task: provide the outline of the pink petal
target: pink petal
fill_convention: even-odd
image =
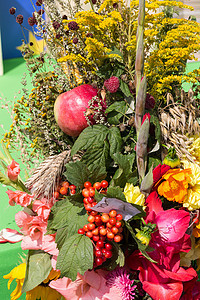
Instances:
[[[146,200],[147,210],[147,214],[151,212],[152,211],[154,211],[156,215],[157,214],[162,211],[163,211],[162,204],[162,202],[159,197],[156,191],[153,192],[149,194],[151,195],[148,196]]]
[[[161,283],[157,283],[147,282],[145,281],[141,284],[143,284],[143,289],[155,300],[176,300],[180,299],[183,289],[183,284],[180,282]]]
[[[9,228],[5,228],[7,229],[3,229],[1,232],[2,238],[3,238],[9,242],[12,243],[20,242],[23,238],[23,235],[17,231]]]
[[[159,233],[163,239],[169,241],[169,242],[173,242],[177,241],[183,237],[189,225],[190,219],[190,217],[189,213],[183,210],[175,210],[174,208],[158,213],[156,217],[156,222],[159,232]]]

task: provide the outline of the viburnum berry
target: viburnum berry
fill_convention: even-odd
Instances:
[[[105,245],[105,249],[108,250],[112,250],[112,245],[110,243],[106,243]]]
[[[102,257],[102,253],[101,250],[97,250],[95,253],[95,256],[98,257]]]
[[[66,187],[61,187],[60,190],[60,194],[63,195],[67,195],[68,191]]]
[[[86,236],[90,238],[94,237],[93,236],[92,232],[91,231],[87,231],[89,232],[86,232]]]
[[[116,217],[117,213],[116,210],[112,210],[109,212],[109,216],[112,218]]]
[[[104,242],[101,240],[99,240],[96,244],[97,247],[102,248],[104,247]]]
[[[89,190],[86,188],[85,187],[82,191],[82,195],[86,198],[90,196],[89,194]]]
[[[99,235],[94,235],[93,238],[94,243],[95,242],[99,241],[100,238]]]
[[[75,189],[71,189],[73,190],[70,190],[70,194],[72,195],[76,194],[76,190]]]
[[[112,252],[110,250],[106,250],[105,255],[106,258],[111,258],[112,256]]]
[[[98,257],[98,259],[97,257],[95,261],[97,266],[98,266],[102,265],[103,261],[101,257]]]
[[[119,235],[115,235],[114,237],[114,241],[117,243],[119,243],[122,239],[123,238]]]
[[[101,229],[100,230],[100,235],[105,236],[107,233],[107,229],[103,228]]]
[[[113,93],[117,92],[118,88],[119,88],[120,84],[119,78],[115,76],[113,76],[108,79],[104,81],[104,85],[106,88],[110,93]]]
[[[116,219],[117,221],[121,221],[123,218],[124,217],[120,214],[117,214]]]
[[[110,218],[108,214],[104,213],[103,213],[101,217],[102,222],[107,223],[108,222]]]
[[[92,186],[91,182],[87,181],[84,183],[84,187],[87,188],[91,187]]]
[[[69,188],[69,182],[65,181],[61,183],[61,185],[67,188]]]
[[[95,217],[91,215],[89,215],[88,218],[88,222],[93,223],[95,222]]]
[[[118,228],[120,228],[122,224],[121,223],[119,220],[118,222],[116,222],[115,226]]]
[[[78,230],[78,234],[84,234],[86,232],[81,228],[79,229]]]
[[[111,240],[114,238],[114,234],[111,232],[107,232],[107,238]]]
[[[104,181],[101,181],[101,184],[102,188],[107,188],[108,186],[108,182],[106,180],[102,180]]]
[[[54,194],[54,198],[57,199],[58,199],[60,194],[58,193],[60,192],[55,191]]]
[[[116,227],[112,227],[111,230],[112,233],[116,235],[119,231],[120,230]]]
[[[102,188],[100,187],[102,187],[100,182],[95,182],[93,186],[93,188],[98,190]]]
[[[113,227],[116,223],[116,219],[114,218],[110,218],[109,221],[109,222]]]
[[[95,228],[95,224],[93,223],[89,223],[87,226],[87,228],[91,231],[93,231]]]
[[[76,186],[72,184],[73,185],[69,185],[69,189],[71,190],[76,189]]]

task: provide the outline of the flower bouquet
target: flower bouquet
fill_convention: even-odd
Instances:
[[[200,299],[200,284],[197,273],[200,267],[200,216],[200,153],[199,70],[195,70],[189,74],[185,73],[187,60],[192,59],[200,47],[199,39],[200,25],[194,20],[175,18],[180,8],[193,9],[180,1],[134,0],[130,2],[109,0],[89,0],[87,9],[83,10],[81,2],[38,0],[33,5],[34,11],[28,22],[35,35],[43,39],[46,50],[35,56],[36,44],[23,42],[22,53],[32,78],[33,89],[31,93],[26,89],[25,78],[22,98],[15,103],[12,113],[13,123],[9,132],[5,134],[0,155],[1,165],[5,172],[0,173],[1,182],[11,187],[7,192],[10,206],[20,205],[23,209],[17,213],[15,219],[20,231],[4,230],[0,241],[21,242],[22,250],[29,250],[25,260],[3,278],[8,279],[8,289],[15,278],[17,285],[11,296],[12,300],[19,299],[22,293],[26,293],[26,299],[54,300],[58,299],[107,300],[153,299],[157,300]],[[20,151],[22,161],[31,173],[26,181],[21,180],[19,164],[12,159],[11,152],[13,146]],[[9,10],[23,30],[23,18],[13,7]],[[187,94],[181,88],[184,81],[192,83],[192,88]]]

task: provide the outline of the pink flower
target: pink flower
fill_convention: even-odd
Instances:
[[[114,300],[112,299],[119,300],[123,300],[122,296],[119,293],[119,289],[113,284],[111,288],[106,285],[106,275],[108,272],[101,270],[93,271],[86,271],[83,276],[78,273],[77,278],[73,283],[69,278],[65,277],[58,279],[55,281],[51,281],[50,287],[55,289],[67,299],[65,300]]]
[[[22,207],[26,207],[31,204],[31,200],[32,201],[34,196],[33,196],[21,191],[14,191],[8,190],[6,193],[8,194],[9,200],[9,204],[12,206],[16,205],[14,204],[21,205]]]
[[[129,275],[125,268],[121,268],[117,267],[117,268],[108,274],[106,276],[106,280],[107,278],[106,284],[108,287],[112,287],[114,286],[119,290],[119,294],[120,294],[123,300],[130,300],[134,299],[134,295],[135,295],[134,291],[137,286],[132,284],[134,283],[134,280],[130,280]]]
[[[45,220],[49,220],[48,219],[51,209],[52,206],[50,202],[49,204],[45,198],[44,198],[40,200],[35,200],[32,205],[32,210],[37,213],[37,215],[41,217]]]
[[[21,231],[24,235],[28,235],[33,240],[37,240],[41,241],[43,233],[45,233],[46,232],[47,222],[45,222],[42,218],[38,216],[34,216],[30,215],[24,211],[20,211],[15,215],[15,219],[16,223],[21,230]]]
[[[28,235],[23,237],[23,239],[21,245],[22,250],[30,250],[28,249],[37,250],[42,250],[52,255],[53,255],[54,261],[57,257],[59,252],[57,248],[57,246],[55,242],[55,235],[46,235],[43,233],[42,235],[41,233],[41,238],[37,240],[32,238],[29,236]],[[54,266],[55,268],[55,265]]]
[[[11,164],[7,166],[7,174],[8,178],[12,181],[17,181],[18,177],[18,176],[20,173],[20,168],[18,163],[13,160],[15,159],[13,159]]]

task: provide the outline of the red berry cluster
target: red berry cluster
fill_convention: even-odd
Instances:
[[[54,198],[57,199],[61,196],[66,195],[74,195],[76,192],[76,186],[72,184],[71,186],[70,183],[66,181],[63,181],[58,187],[54,193]]]
[[[82,195],[84,196],[83,202],[88,214],[88,223],[78,230],[78,234],[84,234],[93,240],[94,248],[95,265],[99,266],[107,259],[112,257],[112,245],[108,242],[111,241],[119,242],[123,239],[122,233],[123,229],[122,228],[122,214],[117,214],[116,210],[110,210],[109,214],[105,213],[99,213],[91,209],[98,203],[94,200],[95,190],[96,189],[101,192],[104,191],[104,194],[108,184],[104,179],[101,183],[97,182],[92,186],[89,181],[85,182],[84,187],[82,191]]]

